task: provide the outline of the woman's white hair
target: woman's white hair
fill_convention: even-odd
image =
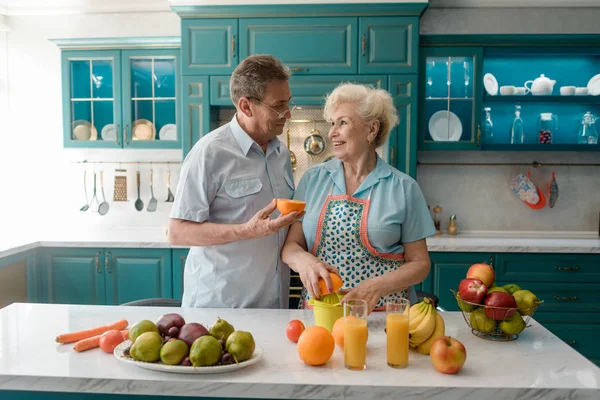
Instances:
[[[399,120],[398,114],[394,104],[393,99],[389,92],[360,84],[346,83],[342,83],[335,88],[327,97],[324,109],[324,116],[327,121],[331,121],[331,116],[341,104],[352,103],[356,105],[358,114],[363,120],[367,124],[374,121],[379,121],[379,129],[374,143],[377,148],[384,144],[390,131],[398,124]]]

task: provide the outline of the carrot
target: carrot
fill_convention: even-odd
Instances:
[[[100,334],[77,341],[74,346],[74,350],[78,352],[82,352],[88,350],[99,347],[100,338],[103,334]],[[120,330],[126,341],[128,338],[129,330]]]
[[[104,326],[97,327],[92,329],[62,334],[56,337],[56,342],[63,344],[71,343],[94,336],[99,335],[109,330],[123,330],[127,328],[128,324],[128,320],[120,320],[111,324]]]

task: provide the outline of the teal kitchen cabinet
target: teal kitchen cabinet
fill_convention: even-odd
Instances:
[[[294,74],[354,74],[358,72],[357,64],[358,42],[358,19],[354,17],[316,17],[308,18],[298,17],[296,18],[243,18],[239,20],[240,50],[239,55],[241,60],[252,54],[270,54],[278,58],[291,69]]]
[[[237,49],[238,38],[238,19],[182,19],[181,25],[182,49],[182,75],[200,75],[231,74],[237,65],[239,53]]]
[[[181,135],[178,130],[178,95],[179,81],[178,64],[179,52],[178,48],[159,49],[117,50],[63,50],[61,54],[62,62],[63,134],[64,148],[141,148],[150,149],[181,148]],[[72,41],[58,41],[59,46],[66,46]]]
[[[481,108],[483,80],[482,75],[483,51],[482,47],[421,47],[420,52],[420,77],[420,96],[421,102],[420,109],[419,150],[468,150],[481,149]]]
[[[419,17],[359,17],[360,51],[358,69],[359,74],[418,74],[419,26]]]
[[[417,157],[417,144],[415,139],[417,134],[417,127],[418,79],[417,75],[393,75],[389,77],[389,89],[394,99],[394,103],[398,111],[399,120],[399,124],[395,129],[391,131],[388,143],[389,155],[388,159],[391,165],[416,179]]]
[[[495,267],[497,279],[508,283],[531,282],[570,283],[600,283],[600,255],[590,254],[566,254],[544,253],[529,254],[517,253],[502,253],[498,255]]]
[[[426,280],[422,283],[422,290],[431,293],[439,297],[439,305],[444,309],[448,311],[459,311],[457,302],[451,290],[457,290],[460,282],[465,279],[468,268],[475,263],[485,263],[493,265],[495,256],[493,253],[454,253],[450,252],[444,253],[430,253],[431,267],[429,275]]]
[[[147,298],[172,296],[171,249],[161,249],[63,248],[43,248],[38,250],[43,302],[50,303],[105,305],[116,305],[135,300]]]
[[[193,146],[199,139],[210,131],[210,123],[211,117],[209,99],[209,78],[206,76],[183,76],[182,83],[183,93],[181,103],[181,118],[182,122],[181,126],[183,157],[185,158]]]
[[[178,300],[182,300],[183,291],[184,275],[185,265],[189,251],[190,249],[176,248],[172,250],[172,259],[173,265],[172,269],[173,283],[173,298]]]

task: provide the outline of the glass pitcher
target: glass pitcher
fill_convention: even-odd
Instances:
[[[582,120],[582,124],[579,131],[577,140],[577,144],[598,144],[598,133],[595,127],[595,122],[597,118],[592,113],[588,111],[583,115]]]
[[[491,109],[490,107],[486,107],[485,109],[484,107],[485,114],[485,118],[483,124],[484,141],[487,143],[493,143],[494,141],[493,123],[491,119]]]
[[[539,144],[551,144],[553,134],[555,134],[557,130],[558,120],[557,116],[556,116],[551,113],[541,113],[538,120]]]

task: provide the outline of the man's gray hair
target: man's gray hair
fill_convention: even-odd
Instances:
[[[273,82],[287,81],[291,75],[290,69],[286,66],[278,59],[270,55],[262,54],[256,54],[245,58],[236,68],[233,72],[230,79],[230,96],[234,105],[237,106],[239,99],[243,97],[254,98],[262,101],[265,94],[267,85]]]

